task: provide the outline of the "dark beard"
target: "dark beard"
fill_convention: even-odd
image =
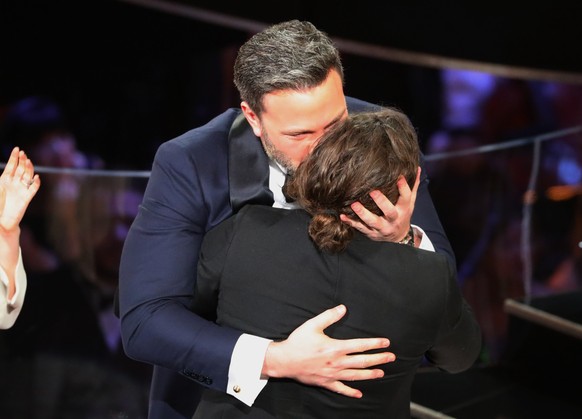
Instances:
[[[295,169],[289,159],[274,147],[267,134],[264,132],[261,142],[266,153],[268,157],[276,162],[280,165],[286,170],[288,174],[294,173]]]

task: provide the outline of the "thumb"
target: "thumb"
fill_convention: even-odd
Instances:
[[[347,311],[345,305],[341,304],[321,313],[315,317],[308,321],[313,328],[317,329],[322,331],[334,323],[338,321],[344,316]]]

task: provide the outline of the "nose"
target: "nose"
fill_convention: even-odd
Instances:
[[[308,153],[309,153],[310,155],[313,150],[321,140],[323,136],[323,134],[313,140],[309,147]]]

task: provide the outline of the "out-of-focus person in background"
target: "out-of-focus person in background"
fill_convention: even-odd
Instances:
[[[128,359],[121,346],[120,333],[120,321],[114,314],[112,308],[114,291],[117,287],[118,271],[122,245],[142,198],[144,186],[130,178],[90,175],[83,178],[71,217],[59,221],[68,223],[60,229],[78,232],[69,244],[76,249],[74,257],[62,262],[59,268],[49,276],[36,277],[29,281],[26,303],[18,321],[13,328],[0,336],[0,361],[5,363],[0,381],[0,404],[4,410],[3,419],[20,419],[111,418],[146,419],[151,366]]]
[[[78,148],[77,141],[65,112],[56,100],[43,96],[29,96],[16,101],[9,106],[4,116],[0,121],[0,144],[4,147],[18,146],[25,151],[37,167],[53,169],[53,172],[43,175],[43,188],[31,205],[21,226],[21,243],[23,260],[29,275],[48,275],[58,269],[63,260],[73,257],[78,250],[72,247],[74,231],[56,231],[56,226],[65,224],[57,220],[71,217],[78,197],[81,177],[60,169],[90,169],[101,168],[105,165],[101,158],[85,153]],[[8,153],[3,148],[3,155]]]
[[[133,185],[128,178],[104,176],[91,170],[104,168],[106,162],[80,150],[73,132],[74,123],[65,116],[65,111],[54,99],[32,95],[13,103],[0,120],[1,145],[21,143],[30,148],[30,155],[42,177],[43,186],[30,206],[22,223],[22,257],[27,276],[26,302],[15,325],[0,335],[0,402],[2,419],[47,419],[123,417],[129,419],[145,419],[151,367],[127,358],[120,345],[119,319],[115,318],[112,310],[113,292],[116,288],[121,247],[142,196],[144,185]]]

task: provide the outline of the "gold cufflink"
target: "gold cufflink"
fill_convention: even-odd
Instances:
[[[233,388],[233,390],[235,393],[239,393],[241,390],[240,386],[239,385],[235,385]]]

